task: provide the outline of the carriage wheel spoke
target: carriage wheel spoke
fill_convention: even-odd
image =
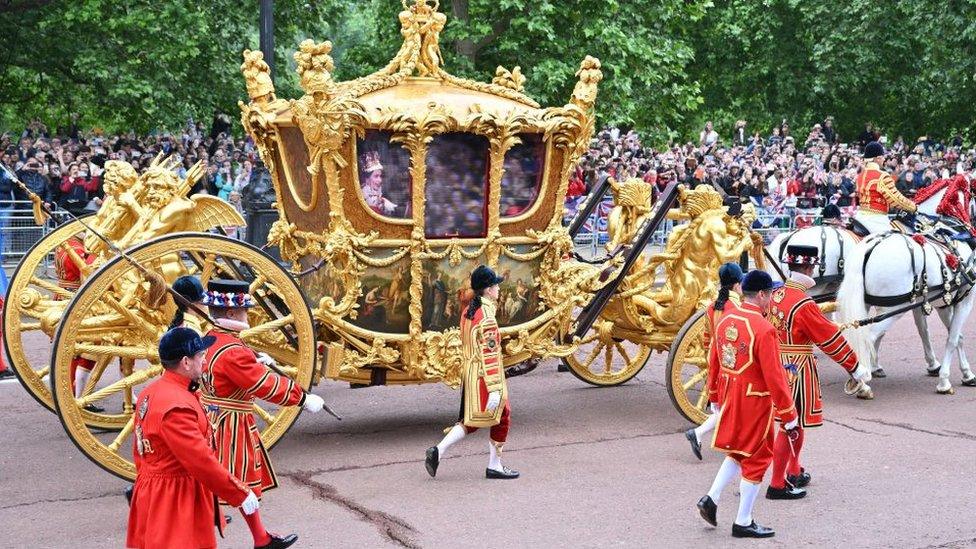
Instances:
[[[199,277],[201,282],[205,287],[213,275],[216,259],[216,255],[211,253],[203,256],[204,257],[203,261],[197,263],[201,264]],[[198,254],[191,254],[196,259],[200,258]]]
[[[104,372],[107,366],[111,361],[111,357],[106,355],[99,357],[95,364],[82,392],[82,396],[90,394],[93,391]]]
[[[707,375],[708,371],[707,369],[703,369],[689,378],[688,381],[683,384],[683,388],[686,392],[699,383],[704,380]]]
[[[587,357],[587,359],[583,362],[583,366],[588,369],[592,364],[598,355],[603,346],[603,342],[598,342]]]
[[[132,433],[134,425],[134,414],[132,414],[123,428],[112,442],[107,446],[112,452],[117,452],[125,441]]]
[[[74,296],[74,292],[60,287],[48,281],[41,279],[36,276],[32,276],[30,280],[31,284],[35,285],[61,296],[69,300]]]
[[[580,346],[591,343],[595,341],[599,338],[599,334],[594,331],[590,334],[585,336],[580,340]]]
[[[31,331],[36,331],[41,329],[41,326],[40,322],[23,322],[20,326],[20,332]]]
[[[705,407],[708,401],[708,390],[703,389],[700,394],[696,404],[696,408],[701,411],[705,411]]]
[[[631,359],[624,348],[620,342],[615,341],[614,346],[617,350],[623,357],[626,366],[630,366],[631,362]]]
[[[604,367],[603,371],[604,375],[608,375],[612,373],[613,355],[613,348],[609,345],[605,345],[604,362]]]
[[[161,374],[163,369],[161,365],[153,365],[148,368],[133,373],[89,395],[76,399],[76,402],[79,407],[83,407],[108,397],[112,395],[141,384]],[[131,391],[126,395],[131,398]]]
[[[35,371],[35,373],[37,377],[42,379],[49,374],[50,370],[50,366],[46,366],[48,367],[45,367]]]

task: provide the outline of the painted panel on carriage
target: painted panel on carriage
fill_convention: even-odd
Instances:
[[[516,261],[503,255],[499,258],[498,273],[506,279],[500,286],[497,313],[497,319],[500,326],[506,326],[522,324],[536,317],[540,312],[540,300],[536,283],[540,272],[541,257],[527,262]],[[533,246],[529,245],[512,246],[512,251],[522,254],[532,251]]]
[[[372,331],[392,333],[407,333],[409,326],[409,287],[410,283],[409,260],[405,258],[385,267],[367,267],[360,280],[361,284],[361,292],[357,300],[358,314],[356,319],[348,319],[352,324]],[[298,279],[300,286],[314,307],[325,296],[330,297],[337,303],[342,299],[345,291],[341,276],[333,271],[332,266],[325,266],[319,270]],[[394,252],[375,248],[370,255],[375,259],[382,259]],[[303,268],[311,268],[318,261],[307,257],[303,262]]]

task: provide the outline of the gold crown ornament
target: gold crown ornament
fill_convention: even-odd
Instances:
[[[383,166],[380,160],[379,153],[375,151],[364,153],[362,158],[363,170],[366,173],[370,173],[376,171],[383,171]]]

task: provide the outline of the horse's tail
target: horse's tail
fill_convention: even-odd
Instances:
[[[852,252],[845,262],[845,273],[837,294],[837,304],[838,322],[846,323],[867,318],[868,314],[868,307],[865,301],[866,291],[864,277],[864,268],[865,256],[863,246],[858,245],[854,247]],[[858,368],[869,368],[869,364],[874,363],[874,349],[869,340],[867,327],[849,328],[843,333],[857,354],[859,359]]]

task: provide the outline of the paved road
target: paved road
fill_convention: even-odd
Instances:
[[[968,547],[976,545],[976,495],[971,468],[976,450],[976,390],[958,386],[959,371],[952,372],[957,395],[937,396],[934,379],[925,377],[910,319],[903,319],[886,339],[882,356],[890,377],[873,383],[878,398],[870,403],[843,396],[841,369],[828,364],[823,370],[828,425],[807,435],[806,465],[814,479],[808,498],[799,502],[759,501],[755,516],[778,532],[771,542],[735,542],[729,535],[736,499],[730,486],[719,508],[720,529],[706,527],[693,504],[707,489],[722,457],[707,451],[704,462],[694,460],[681,433],[688,425],[671,406],[663,382],[663,359],[658,355],[634,381],[618,388],[591,388],[546,362],[534,373],[511,380],[514,424],[505,463],[524,472],[518,481],[485,481],[487,434],[478,433],[459,443],[442,463],[437,480],[427,477],[422,462],[424,449],[436,441],[457,412],[457,394],[442,386],[386,387],[352,390],[334,382],[318,388],[347,419],[340,423],[324,415],[304,415],[272,454],[283,486],[266,497],[263,509],[266,524],[282,531],[298,531],[303,547],[467,547],[479,545],[522,547],[672,547],[745,545],[891,547]],[[8,418],[0,439],[0,523],[5,527],[1,547],[122,547],[128,510],[120,493],[125,484],[87,461],[66,438],[57,419],[34,403],[15,383],[0,383],[0,404]],[[225,547],[248,547],[249,536],[241,520],[232,523]],[[968,328],[966,341],[976,341],[976,329]]]

